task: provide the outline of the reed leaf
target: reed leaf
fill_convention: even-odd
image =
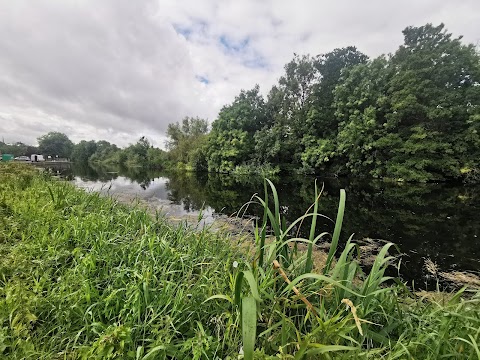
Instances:
[[[312,216],[312,220],[309,237],[310,242],[308,246],[306,262],[304,273],[308,273],[311,272],[313,266],[312,255],[313,248],[316,229],[316,225],[319,199],[317,182],[315,180],[315,199],[313,212]]]
[[[342,227],[345,207],[346,198],[346,194],[344,189],[340,189],[340,197],[335,226],[331,244],[328,255],[324,271],[324,275],[328,273],[336,251],[338,244]]]
[[[246,297],[242,299],[242,307],[241,311],[242,321],[242,337],[244,357],[245,360],[253,360],[254,358],[255,341],[256,337],[257,317],[257,302],[255,298],[251,297]]]

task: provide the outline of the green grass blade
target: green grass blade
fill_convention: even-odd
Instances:
[[[264,262],[264,254],[265,248],[264,250],[266,235],[266,230],[268,222],[268,194],[267,183],[265,179],[264,181],[264,190],[265,198],[263,206],[264,206],[264,211],[263,215],[262,228],[260,239],[259,260],[259,266],[263,268]]]
[[[218,294],[220,295],[214,295],[206,299],[203,303],[205,303],[212,300],[216,299],[225,300],[233,304],[234,303],[231,297],[224,295]]]
[[[313,241],[315,237],[316,228],[316,224],[318,208],[319,197],[318,194],[318,188],[316,180],[315,182],[315,199],[313,213],[312,221],[310,231],[309,237],[310,243],[308,246],[306,262],[304,273],[310,273],[313,267],[312,255],[313,249]]]
[[[242,290],[243,280],[245,279],[249,285],[252,295],[258,302],[262,301],[259,294],[258,287],[257,283],[253,274],[251,270],[243,271],[238,273],[236,279],[235,283],[234,304],[238,306],[240,305],[241,301]]]
[[[274,201],[275,218],[278,223],[278,226],[281,222],[280,218],[280,214],[279,207],[280,209],[279,203],[278,194],[276,189],[273,183],[268,179],[265,180],[269,183],[271,189]]]
[[[241,294],[243,282],[244,274],[244,272],[242,271],[237,274],[235,282],[234,299],[234,303],[236,306],[240,306],[241,302]]]
[[[260,302],[262,301],[259,294],[257,282],[252,272],[253,271],[247,270],[249,271],[244,271],[244,277],[247,281],[248,285],[249,284],[252,295],[255,299],[256,301]]]
[[[142,358],[142,360],[146,360],[155,359],[158,352],[166,350],[166,348],[164,345],[160,345],[153,348]]]
[[[324,274],[328,273],[330,269],[331,264],[337,248],[339,240],[342,227],[345,207],[346,198],[346,194],[344,189],[340,189],[340,197],[339,204],[335,226],[331,244],[324,271]]]
[[[242,300],[242,336],[244,356],[244,360],[253,360],[254,356],[255,343],[256,335],[257,316],[256,301],[253,297],[247,297]]]

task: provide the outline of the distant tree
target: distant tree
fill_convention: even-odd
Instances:
[[[92,140],[88,141],[83,140],[79,143],[74,145],[71,157],[73,161],[81,163],[87,163],[92,155],[96,152],[97,148],[97,146],[96,142]]]
[[[206,138],[209,128],[207,120],[196,117],[185,117],[181,123],[177,122],[168,126],[167,130],[167,134],[169,138],[166,145],[169,150],[169,158],[173,163],[187,165],[197,170],[202,170],[206,167],[205,152],[203,148],[205,146]]]
[[[123,155],[122,158],[124,163],[125,163],[129,166],[141,166],[146,167],[148,164],[148,151],[151,146],[148,140],[145,136],[142,136],[136,143],[129,146],[122,151]]]
[[[58,132],[50,132],[42,136],[37,139],[39,144],[39,150],[43,155],[55,157],[56,156],[63,158],[70,158],[73,148],[73,144],[71,140],[65,134]]]
[[[185,117],[180,125],[179,121],[168,125],[167,130],[167,135],[169,139],[166,144],[169,149],[174,149],[178,147],[182,141],[200,136],[208,133],[208,121],[204,119],[197,117]]]
[[[94,163],[102,163],[105,165],[117,165],[121,162],[119,158],[121,151],[116,145],[104,140],[101,140],[95,143],[95,152],[89,157],[88,161]]]
[[[22,156],[29,156],[33,154],[38,153],[38,149],[37,148],[33,146],[27,145],[21,142],[17,142],[13,144],[7,144],[3,142],[0,141],[0,153],[11,154],[15,156],[15,157]]]

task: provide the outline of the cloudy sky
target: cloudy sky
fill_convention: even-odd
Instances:
[[[444,22],[448,30],[472,43],[480,43],[480,1],[408,0],[401,1],[367,0],[322,1],[260,0],[193,0],[189,1],[175,0],[0,0],[0,137],[7,142],[19,141],[34,144],[37,137],[49,131],[63,131],[75,142],[85,139],[105,139],[123,146],[135,141],[144,134],[156,145],[163,146],[167,123],[179,121],[185,116],[200,116],[213,121],[222,105],[229,103],[241,89],[249,89],[258,83],[265,94],[282,73],[284,64],[292,58],[294,53],[315,55],[352,44],[371,57],[392,52],[402,43],[401,30],[407,26]]]

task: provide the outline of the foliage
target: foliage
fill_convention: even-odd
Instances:
[[[208,164],[208,170],[214,172],[232,172],[236,166],[249,162],[254,158],[254,143],[253,138],[254,134],[265,126],[267,120],[265,103],[258,86],[248,91],[243,91],[237,96],[232,104],[223,107],[220,112],[217,119],[213,123],[211,132],[208,139],[208,143],[206,152]]]
[[[358,264],[355,244],[349,240],[342,250],[334,245],[340,237],[345,203],[344,192],[340,199],[334,235],[311,232],[306,239],[296,237],[283,221],[277,190],[270,181],[265,183],[266,197],[253,200],[262,206],[263,216],[255,230],[255,246],[252,252],[239,253],[228,238],[204,229],[195,231],[183,225],[173,226],[157,215],[154,219],[140,208],[129,208],[94,193],[87,193],[39,174],[27,166],[1,165],[0,186],[3,195],[0,204],[0,356],[11,359],[48,359],[61,357],[71,359],[188,359],[237,358],[242,351],[244,359],[314,359],[322,356],[335,359],[406,358],[436,359],[444,357],[471,359],[479,357],[480,295],[463,289],[455,294],[439,294],[439,301],[416,296],[400,283],[389,283],[385,271],[392,259],[389,244],[380,251],[371,269],[362,270]],[[311,251],[301,252],[297,246],[302,242],[312,249],[317,241],[330,237],[334,239],[325,268],[315,264],[311,273]],[[296,223],[308,218],[321,218],[316,206],[322,198],[322,189],[315,189],[314,205]],[[273,229],[273,238],[268,236],[267,229]]]
[[[75,146],[74,153],[74,161],[81,163],[87,162],[95,165],[108,166],[120,166],[130,168],[140,167],[161,169],[164,168],[167,162],[166,154],[163,150],[153,147],[145,137],[141,137],[137,142],[123,149],[118,148],[116,145],[103,140],[95,143],[94,141],[86,142],[81,142]],[[84,147],[90,143],[90,151]]]
[[[208,143],[207,162],[210,171],[231,172],[239,165],[252,163],[277,165],[285,170],[295,168],[307,172],[391,178],[401,181],[415,181],[420,182],[448,180],[478,181],[478,160],[480,153],[480,57],[473,45],[466,45],[446,31],[443,24],[438,26],[429,24],[419,27],[409,27],[404,30],[404,43],[393,55],[379,57],[369,61],[366,56],[351,46],[314,57],[296,55],[285,67],[285,73],[271,89],[265,103],[259,94],[258,87],[248,92],[242,91],[232,104],[224,107],[213,124]]]
[[[185,117],[181,123],[170,124],[168,125],[167,134],[170,138],[167,142],[167,148],[170,150],[168,154],[169,160],[174,163],[179,164],[182,166],[188,165],[192,169],[198,171],[203,171],[207,169],[206,152],[205,144],[206,145],[208,129],[208,124],[207,120],[196,118]]]
[[[97,149],[97,144],[94,140],[88,141],[83,140],[76,144],[74,145],[71,157],[73,161],[83,163],[87,163],[92,156],[92,155],[96,153]]]
[[[38,148],[37,148],[33,146],[27,145],[21,142],[17,142],[13,144],[7,144],[1,141],[0,142],[0,154],[11,154],[15,156],[15,157],[22,156],[26,156],[30,157],[33,154],[38,154]]]
[[[73,144],[71,140],[65,134],[58,132],[50,132],[38,138],[39,151],[42,155],[49,156],[53,158],[57,157],[64,158],[70,158],[73,148]]]
[[[59,356],[71,359],[144,359],[171,357],[189,359],[212,358],[234,352],[239,348],[228,348],[224,342],[232,338],[232,326],[225,326],[231,321],[223,312],[223,308],[203,301],[209,296],[228,288],[228,280],[217,275],[225,273],[236,253],[227,240],[206,231],[194,232],[185,228],[183,224],[177,227],[168,225],[161,217],[151,218],[144,210],[128,208],[96,194],[77,190],[71,185],[41,177],[27,167],[2,166],[0,186],[2,191],[0,233],[0,357],[12,359],[51,359]],[[30,177],[29,184],[18,181],[23,173]],[[219,257],[225,261],[215,261]]]
[[[96,141],[95,152],[88,157],[88,162],[95,163],[99,163],[99,162],[103,163],[118,164],[118,160],[120,152],[121,152],[119,148],[114,144],[112,144],[104,140],[102,140],[97,142]],[[82,160],[79,161],[82,162]]]
[[[480,87],[476,85],[480,77],[480,64],[478,56],[471,45],[466,46],[443,30],[443,25],[436,27],[429,25],[419,28],[408,28],[404,30],[405,44],[389,59],[377,59],[369,64],[357,67],[347,74],[343,84],[338,87],[335,93],[336,97],[337,116],[343,120],[339,127],[338,148],[346,158],[346,166],[351,172],[410,181],[425,181],[461,178],[461,168],[473,164],[478,155],[477,134],[472,128],[471,116],[479,111],[478,105],[480,98]]]

